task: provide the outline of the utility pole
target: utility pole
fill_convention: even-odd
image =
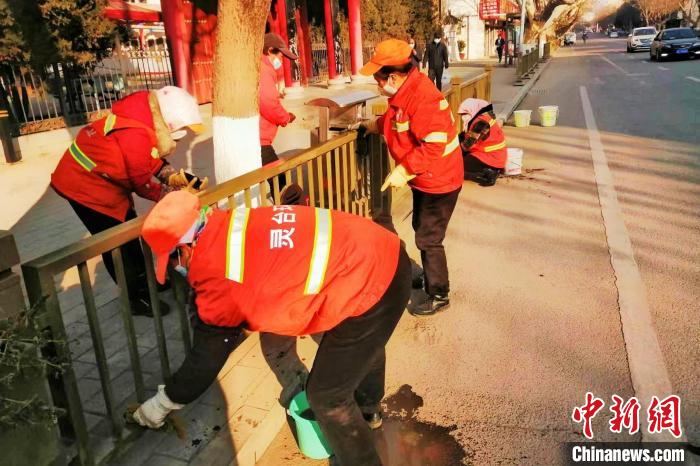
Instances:
[[[520,0],[521,12],[520,36],[520,43],[519,50],[521,58],[524,54],[524,43],[525,21],[526,17],[525,2],[527,0]]]

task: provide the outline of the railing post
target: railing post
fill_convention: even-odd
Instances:
[[[2,149],[7,163],[15,163],[21,161],[21,152],[15,148],[13,141],[11,120],[8,111],[0,109],[0,139],[2,143]]]
[[[16,316],[25,308],[25,304],[21,287],[21,281],[19,276],[10,269],[21,262],[19,256],[13,235],[9,232],[4,230],[0,230],[0,319],[5,319]]]

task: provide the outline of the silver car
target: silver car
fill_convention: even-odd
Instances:
[[[653,27],[641,27],[634,29],[628,38],[627,43],[627,52],[632,53],[641,50],[650,50],[652,42],[658,31]]]

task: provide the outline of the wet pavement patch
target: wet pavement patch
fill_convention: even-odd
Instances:
[[[457,429],[455,425],[443,426],[428,422],[419,421],[416,417],[418,409],[424,405],[423,398],[414,392],[410,385],[403,385],[396,393],[387,397],[384,402],[385,412],[383,426],[375,431],[375,442],[384,466],[454,466],[471,464],[469,456],[463,447],[450,433]]]

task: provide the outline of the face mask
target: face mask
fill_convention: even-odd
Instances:
[[[391,97],[395,95],[398,91],[398,89],[394,87],[387,83],[382,89],[380,86],[380,92],[385,95],[389,97]]]
[[[171,131],[171,136],[173,140],[177,141],[181,139],[187,135],[187,131],[183,129],[184,130],[180,130],[172,132]]]
[[[412,49],[415,48],[415,44],[413,43],[411,43],[409,44]]]
[[[440,43],[440,39],[434,39],[434,43],[436,44]]]
[[[274,69],[277,70],[281,68],[282,66],[282,61],[278,58],[274,57],[271,62]]]

